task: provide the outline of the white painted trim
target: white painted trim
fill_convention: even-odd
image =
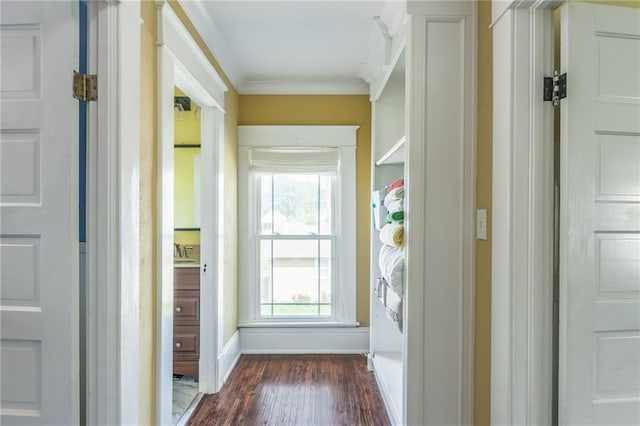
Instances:
[[[237,87],[239,94],[245,94],[276,95],[365,95],[369,94],[369,86],[364,80],[356,79],[350,80],[312,81],[283,80],[271,81],[243,80]]]
[[[171,7],[164,7],[162,14],[162,25],[158,26],[160,35],[158,43],[168,46],[171,51],[175,56],[178,69],[187,71],[192,74],[190,81],[194,84],[198,84],[206,88],[209,93],[208,95],[213,97],[215,101],[220,108],[224,109],[224,94],[228,89],[224,82],[175,13]],[[206,96],[206,92],[198,92],[194,91],[194,96]],[[205,100],[194,98],[200,104],[210,104]]]
[[[462,424],[469,425],[474,424],[475,364],[476,266],[476,214],[477,202],[476,197],[477,179],[477,99],[478,49],[477,45],[478,23],[478,2],[473,2],[469,25],[465,28],[467,48],[465,53],[467,60],[465,79],[470,86],[466,90],[464,103],[472,107],[466,107],[467,120],[465,131],[470,139],[465,147],[464,166],[466,172],[463,195],[467,202],[464,208],[463,221],[465,253],[464,268],[463,298],[461,302],[462,316],[462,327],[461,358],[462,370],[460,386],[461,390],[461,412]]]
[[[324,321],[320,322],[298,321],[300,322],[292,321],[280,321],[279,319],[277,323],[271,322],[242,322],[238,323],[238,328],[280,328],[337,328],[358,327],[360,326],[359,322],[330,322]]]
[[[343,328],[277,328],[240,328],[240,349],[243,354],[348,354],[365,353],[369,351],[369,327]]]
[[[204,396],[203,392],[199,392],[191,402],[182,415],[175,426],[185,426],[188,424],[191,417],[193,415],[201,401]]]
[[[98,176],[98,158],[108,158],[103,151],[109,146],[105,143],[98,144],[98,134],[108,129],[107,114],[102,114],[103,122],[98,121],[98,106],[100,102],[88,103],[87,110],[87,155],[86,210],[86,253],[85,257],[86,301],[87,305],[86,316],[86,406],[86,424],[98,424],[98,415],[100,403],[113,407],[112,398],[105,397],[100,402],[96,397],[99,393],[100,385],[103,392],[107,389],[105,381],[99,385],[100,381],[109,378],[107,365],[103,362],[102,366],[98,365],[99,349],[98,341],[109,335],[103,332],[101,337],[98,327],[100,320],[97,309],[98,303],[98,291],[106,285],[109,271],[113,271],[114,264],[104,264],[108,261],[106,245],[99,245],[97,239],[109,236],[108,229],[99,230],[98,226],[106,227],[108,222],[103,219],[99,222],[99,216],[108,213],[99,211],[91,206],[105,205],[107,192],[98,192],[97,180]],[[89,3],[87,18],[89,40],[88,45],[87,69],[91,74],[96,73],[99,64],[105,70],[105,64],[98,63],[101,54],[106,57],[102,50],[98,53],[97,34],[106,33],[106,25],[99,27],[104,18],[99,18],[98,9],[94,3]],[[97,263],[100,258],[103,263],[102,268],[108,273],[102,274],[98,273]],[[100,422],[106,424],[107,419],[103,417]],[[98,375],[106,375],[104,378],[98,379]],[[112,393],[104,393],[104,395],[115,395]],[[102,150],[102,154],[98,154],[97,150]],[[91,145],[98,149],[90,149]],[[92,126],[92,122],[97,124]]]
[[[174,90],[173,85],[173,57],[168,50],[161,47],[158,52],[158,123],[159,127],[158,138],[158,206],[157,210],[158,218],[158,266],[157,317],[156,380],[156,422],[160,425],[167,425],[172,423],[172,413],[168,407],[172,407],[172,371],[173,345],[167,343],[173,341],[173,231],[174,224],[173,193],[173,145],[174,141],[173,130],[173,110],[169,111],[166,105],[173,105]]]
[[[389,66],[384,67],[382,72],[377,75],[371,84],[370,97],[372,101],[380,98],[384,89],[396,67],[401,56],[405,50],[407,42],[404,32],[401,39],[397,41],[394,53],[392,54]],[[405,60],[405,69],[406,67],[406,58]]]
[[[225,383],[235,367],[241,355],[240,340],[240,332],[238,329],[224,347],[218,359],[218,369],[220,372],[221,381]]]
[[[403,417],[403,424],[464,424],[473,418],[473,308],[474,304],[475,190],[476,103],[475,98],[476,71],[475,66],[476,9],[473,2],[409,2],[407,7],[411,16],[407,48],[407,125],[405,207],[407,216],[405,236],[406,279],[403,374],[405,379]],[[443,323],[452,325],[444,330]]]
[[[117,131],[118,145],[117,152],[119,165],[117,178],[118,192],[118,229],[117,240],[119,247],[118,271],[119,275],[119,310],[118,323],[120,340],[119,367],[119,424],[129,424],[138,421],[139,398],[137,380],[132,383],[131,377],[139,377],[138,367],[139,323],[139,254],[140,216],[139,212],[140,118],[140,99],[131,100],[131,94],[140,90],[140,5],[138,0],[130,0],[118,4],[118,12],[117,103],[118,122]]]
[[[317,146],[356,147],[356,133],[360,126],[334,126],[328,125],[312,126],[300,125],[280,126],[276,125],[272,126],[243,125],[238,127],[238,146],[277,146],[281,147],[292,146]]]
[[[255,196],[254,181],[250,176],[248,162],[250,146],[275,146],[279,147],[296,146],[332,146],[340,148],[341,163],[335,185],[337,226],[335,230],[335,241],[338,249],[334,257],[336,261],[333,278],[332,316],[328,318],[308,318],[308,324],[325,322],[351,324],[356,323],[356,262],[349,262],[356,254],[355,192],[356,168],[355,155],[358,126],[328,126],[238,126],[238,182],[239,252],[249,254],[242,259],[239,271],[239,323],[245,324],[287,321],[304,322],[300,319],[284,318],[267,319],[258,317],[259,303],[255,274],[251,272],[251,267],[256,267],[256,238],[253,230],[257,229],[250,214],[251,198]]]
[[[207,46],[228,78],[237,90],[244,79],[234,58],[234,55],[225,39],[223,34],[219,27],[215,17],[211,14],[210,9],[204,6],[203,2],[186,0],[179,0],[180,5],[205,42]]]
[[[369,356],[368,360],[372,365],[372,370],[374,374],[390,420],[393,425],[402,425],[402,412],[403,400],[402,395],[399,395],[397,387],[402,387],[403,380],[402,376],[398,377],[397,373],[402,371],[402,360],[397,358],[402,357],[401,353],[379,353],[373,357]]]
[[[203,156],[202,166],[203,182],[209,182],[202,185],[204,214],[201,229],[201,283],[200,288],[201,308],[200,331],[200,392],[216,393],[220,386],[217,357],[222,344],[223,318],[220,302],[223,283],[221,258],[225,234],[220,221],[215,219],[224,208],[222,169],[224,158],[224,93],[227,88],[170,7],[163,1],[156,1],[158,16],[158,103],[158,130],[159,136],[158,181],[158,280],[160,284],[158,293],[157,332],[157,376],[156,419],[159,424],[171,424],[173,353],[173,246],[174,231],[173,210],[173,181],[174,117],[173,104],[174,88],[176,84],[201,107],[201,141]]]
[[[223,347],[223,317],[224,307],[223,303],[224,279],[224,239],[226,234],[223,221],[225,204],[224,195],[224,113],[219,109],[203,106],[201,113],[201,156],[202,188],[201,200],[202,217],[200,234],[201,245],[200,328],[200,391],[206,393],[215,393],[220,389],[222,383],[216,362],[219,352]]]
[[[88,250],[87,265],[90,299],[88,370],[97,372],[88,376],[88,387],[95,397],[89,399],[87,407],[88,419],[94,419],[96,424],[134,424],[138,422],[138,380],[131,381],[131,377],[138,378],[139,240],[139,164],[140,104],[139,97],[130,95],[140,90],[140,30],[139,1],[131,0],[126,2],[89,2],[89,32],[103,42],[90,46],[97,50],[97,54],[90,53],[89,71],[100,74],[98,103],[89,105],[89,140],[97,140],[94,149],[89,147],[87,186],[87,241]]]
[[[535,1],[527,0],[492,0],[492,21],[489,28],[493,28],[500,19],[506,14],[507,10],[520,8],[543,9],[554,9],[560,6],[565,0],[533,0]]]
[[[367,47],[369,53],[365,63],[361,67],[360,73],[364,80],[368,82],[370,86],[370,99],[378,99],[386,82],[406,44],[406,31],[408,27],[408,21],[409,17],[406,13],[407,4],[403,1],[386,1],[382,12],[380,18],[387,28],[391,41],[389,41],[380,35],[380,29],[377,24],[371,26]]]
[[[542,101],[542,77],[552,73],[552,42],[553,20],[549,8],[556,2],[546,1],[534,5],[521,3],[502,12],[494,22],[494,105],[493,132],[492,323],[491,424],[523,424],[532,425],[552,423],[552,394],[553,208],[553,113],[551,105]]]

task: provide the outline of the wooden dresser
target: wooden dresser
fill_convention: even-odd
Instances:
[[[175,267],[174,272],[174,307],[173,348],[173,373],[192,377],[197,381],[199,377],[199,352],[200,296],[200,267]]]

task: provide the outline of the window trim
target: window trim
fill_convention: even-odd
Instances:
[[[238,201],[239,263],[239,286],[238,327],[265,326],[297,326],[330,325],[357,326],[356,315],[357,291],[356,268],[356,180],[355,166],[356,133],[359,126],[238,126],[238,183],[239,197]],[[335,262],[332,283],[332,315],[328,317],[283,317],[269,318],[260,316],[260,302],[257,271],[259,267],[258,246],[252,239],[252,234],[257,235],[257,216],[249,213],[250,202],[256,203],[258,194],[255,187],[257,179],[251,177],[248,161],[250,148],[259,146],[264,147],[316,147],[327,146],[339,148],[341,157],[340,167],[336,174],[334,186],[335,193],[334,256]],[[353,258],[353,262],[342,262],[342,260]]]

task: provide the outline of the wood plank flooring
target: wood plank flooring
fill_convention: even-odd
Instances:
[[[319,425],[365,425],[386,426],[390,423],[373,374],[366,369],[366,357],[359,355],[242,355],[230,378],[219,394],[205,396],[191,418],[189,425],[272,425],[304,426]]]

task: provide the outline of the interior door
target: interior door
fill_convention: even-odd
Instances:
[[[562,8],[561,51],[562,72],[568,73],[567,97],[561,104],[560,310],[559,425],[640,425],[640,9],[570,2]]]
[[[0,354],[0,423],[4,425],[69,425],[78,423],[78,176],[78,106],[71,93],[71,79],[78,62],[78,2],[22,1],[1,1],[0,6],[1,104],[0,133],[0,319],[1,323]]]

